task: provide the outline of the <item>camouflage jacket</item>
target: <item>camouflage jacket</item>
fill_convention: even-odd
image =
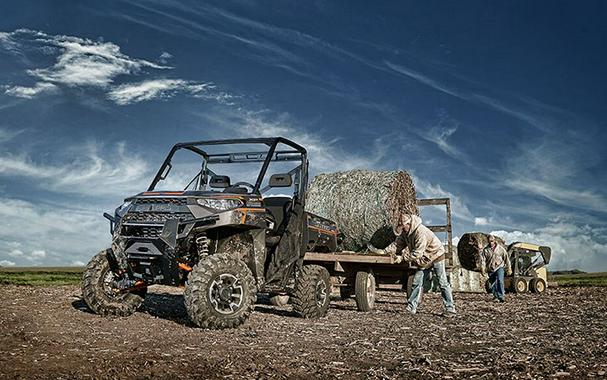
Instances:
[[[511,270],[511,266],[508,253],[505,248],[501,244],[497,244],[494,251],[489,244],[484,248],[480,256],[481,262],[481,268],[483,268],[489,272],[494,272],[502,266],[507,273]]]

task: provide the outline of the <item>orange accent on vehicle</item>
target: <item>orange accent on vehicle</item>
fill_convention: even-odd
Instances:
[[[144,192],[143,195],[182,195],[185,193],[183,192]]]
[[[189,272],[192,271],[192,268],[186,264],[182,263],[178,263],[180,264],[178,265],[180,269],[184,270]]]
[[[241,220],[241,224],[244,224],[246,220],[247,213],[250,212],[266,212],[266,209],[264,208],[239,208],[235,210],[242,212]]]
[[[339,232],[337,231],[329,230],[313,226],[308,226],[309,229],[317,230],[320,232],[326,233],[328,234],[337,236]]]

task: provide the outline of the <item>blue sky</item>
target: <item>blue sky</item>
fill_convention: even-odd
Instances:
[[[607,5],[602,1],[572,2],[539,1],[491,2],[316,2],[82,1],[77,3],[26,1],[0,4],[0,155],[0,265],[81,265],[111,241],[101,212],[112,210],[127,196],[145,189],[173,142],[234,137],[282,135],[308,147],[313,173],[357,168],[404,169],[414,175],[419,197],[452,197],[456,237],[467,231],[495,232],[510,241],[522,240],[552,245],[555,253],[552,269],[607,270],[606,123]],[[423,215],[428,223],[441,222],[436,210]]]

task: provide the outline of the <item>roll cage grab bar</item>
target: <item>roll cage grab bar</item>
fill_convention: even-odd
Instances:
[[[300,165],[288,173],[295,174],[295,197],[305,193],[307,189],[308,175],[308,166],[307,153],[306,149],[294,142],[285,138],[279,137],[274,138],[257,138],[199,141],[174,144],[154,178],[147,191],[153,191],[158,182],[162,179],[166,167],[171,166],[171,161],[176,151],[180,149],[187,149],[203,157],[206,163],[219,163],[258,162],[264,162],[254,185],[253,193],[259,193],[261,185],[271,162],[276,161],[301,161]],[[227,145],[234,145],[236,144],[264,144],[269,147],[267,152],[241,152],[210,154],[201,149],[202,146]],[[292,150],[276,150],[277,145],[282,143],[294,149]],[[206,165],[202,170],[206,170]]]

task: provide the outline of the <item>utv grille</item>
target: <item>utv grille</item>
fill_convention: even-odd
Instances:
[[[158,223],[163,224],[166,220],[173,219],[186,220],[193,219],[193,215],[190,213],[169,213],[147,212],[129,212],[124,217],[124,223]]]
[[[157,226],[125,225],[123,227],[122,234],[125,236],[141,238],[158,238],[160,235],[162,230],[162,226]]]
[[[187,199],[185,198],[159,198],[153,197],[155,198],[140,198],[136,200],[136,204],[166,204],[183,205],[187,205]]]

